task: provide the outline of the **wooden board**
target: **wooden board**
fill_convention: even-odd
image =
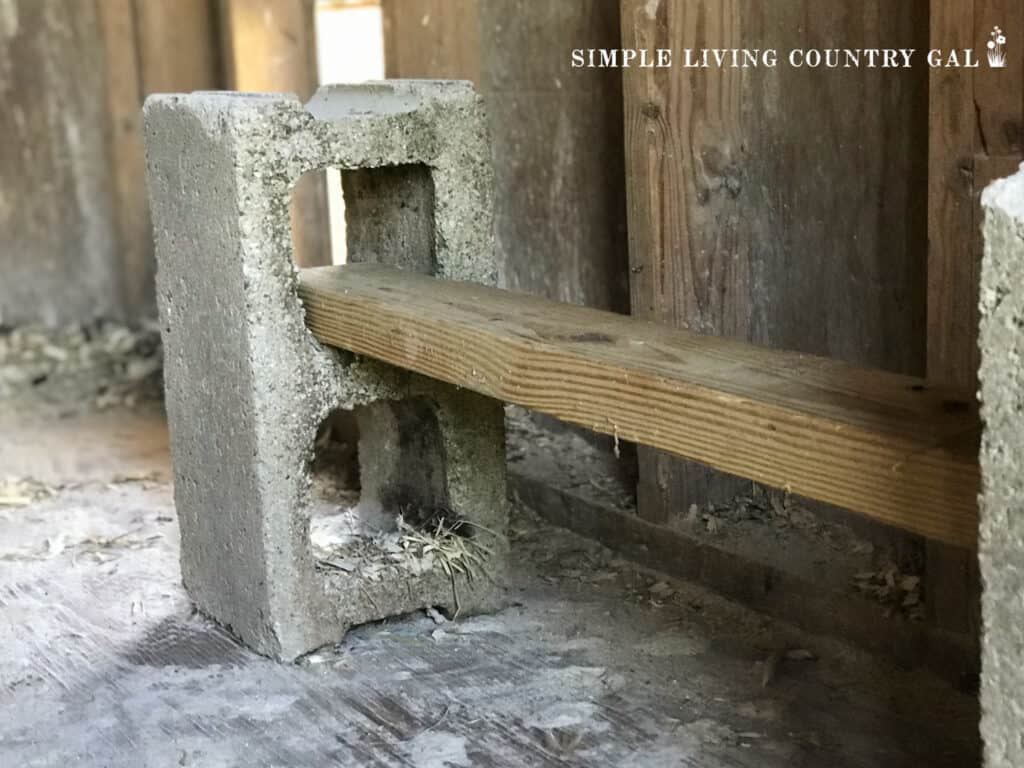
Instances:
[[[1024,50],[1011,42],[1024,38],[1024,5],[1014,0],[931,0],[930,47],[945,50],[972,48],[979,53],[979,68],[935,68],[930,73],[928,221],[928,376],[967,389],[976,389],[979,354],[977,345],[978,303],[982,251],[980,193],[991,181],[1014,172],[1020,162],[1024,133]],[[929,619],[936,627],[975,635],[980,627],[980,579],[974,553],[929,541],[925,573]],[[989,68],[985,47],[996,24],[1008,38],[1006,68]]]
[[[145,187],[145,170],[141,105],[143,90],[138,63],[138,43],[133,6],[135,0],[101,0],[97,7],[101,19],[106,65],[106,84],[109,121],[107,140],[111,166],[110,179],[118,237],[121,293],[126,312],[131,317],[155,315],[153,284],[156,266],[154,255],[152,230]]]
[[[469,79],[479,86],[480,65],[479,20],[479,0],[381,0],[386,76],[393,78]]]
[[[894,3],[883,0],[796,0],[772,4],[759,0],[622,0],[623,46],[672,49],[677,57],[672,69],[624,69],[627,188],[632,307],[635,314],[699,331],[840,358],[855,363],[916,375],[924,374],[924,297],[926,145],[927,72],[920,68],[909,70],[794,68],[784,58],[791,49],[842,47],[927,47],[927,3],[920,0]],[[641,456],[640,514],[656,522],[684,513],[690,503],[728,503],[745,485],[648,451]],[[683,65],[682,50],[708,48],[777,48],[781,58],[777,67],[691,69]]]
[[[976,411],[966,393],[933,388],[917,378],[854,367],[846,363],[704,336],[608,313],[470,284],[444,281],[373,264],[302,270],[299,287],[312,333],[322,341],[611,435],[676,454],[743,477],[858,511],[879,521],[939,540],[971,548],[976,542],[978,475],[976,451],[979,429]]]
[[[218,50],[216,11],[211,0],[134,0],[140,76],[144,93],[185,92],[223,87]]]
[[[107,62],[103,34],[106,21],[95,3],[46,3],[29,0],[0,3],[0,90],[3,94],[0,121],[0,231],[0,324],[10,327],[25,324],[62,325],[99,317],[123,317],[130,313],[121,300],[121,253],[119,247],[116,191],[111,182],[111,160],[107,138],[111,128],[107,92]]]
[[[978,381],[977,312],[981,251],[979,194],[991,181],[1013,172],[1020,161],[1024,144],[1024,49],[1011,43],[1024,37],[1024,6],[1014,0],[931,0],[931,47],[944,50],[973,48],[981,60],[978,68],[937,68],[931,70],[929,117],[928,258],[928,376],[973,389]],[[1006,68],[989,68],[984,48],[995,24],[1008,36]]]

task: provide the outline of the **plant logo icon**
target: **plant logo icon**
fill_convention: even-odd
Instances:
[[[987,44],[988,51],[987,56],[990,67],[995,68],[1005,68],[1007,61],[1005,46],[1007,41],[1004,32],[999,26],[995,26],[990,36],[990,40]]]

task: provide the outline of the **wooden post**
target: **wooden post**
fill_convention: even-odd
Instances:
[[[937,68],[931,71],[929,118],[928,255],[928,377],[972,389],[976,388],[979,359],[977,346],[979,273],[982,250],[980,193],[992,180],[1013,173],[1021,161],[1024,123],[1024,6],[1013,0],[931,0],[930,48],[945,51],[975,49],[980,65],[977,69]],[[930,621],[940,628],[975,635],[980,627],[980,578],[974,553],[935,542],[927,543],[926,595]],[[997,25],[1008,39],[1006,68],[994,69],[988,65],[986,45]]]
[[[614,5],[600,0],[542,4],[520,0],[384,0],[386,69],[388,77],[454,77],[474,80],[486,99],[493,144],[496,182],[496,224],[502,282],[510,287],[567,301],[625,312],[628,308],[625,243],[620,73],[613,70],[572,70],[569,55],[573,47],[619,46],[619,19]]]
[[[629,69],[624,71],[627,190],[633,311],[638,315],[708,333],[750,340],[765,345],[827,355],[863,365],[916,374],[924,373],[924,277],[926,213],[919,190],[926,184],[926,70],[810,69],[782,61],[775,67],[690,69],[679,60],[669,69]],[[776,48],[784,58],[792,48],[867,47],[927,48],[927,3],[917,0],[895,4],[878,0],[840,0],[825,9],[813,0],[771,4],[749,0],[622,0],[623,47],[672,48],[679,57],[686,48]],[[745,484],[653,452],[641,453],[640,514],[655,523],[686,512],[689,505],[728,502]]]
[[[101,0],[99,5],[106,56],[107,91],[110,120],[108,146],[111,158],[111,174],[120,252],[120,281],[123,300],[131,315],[154,313],[153,298],[154,260],[151,227],[145,189],[144,153],[141,130],[141,103],[147,93],[220,88],[221,80],[214,10],[210,0]]]
[[[224,87],[218,52],[219,42],[216,38],[216,11],[211,0],[134,0],[137,48],[143,94],[163,92],[183,92]]]
[[[142,79],[138,64],[138,51],[133,0],[104,0],[99,5],[105,51],[107,101],[110,121],[107,136],[107,143],[111,166],[111,188],[120,255],[119,278],[121,299],[129,316],[139,316],[155,312],[153,289],[155,266],[151,225],[144,183],[145,176],[141,118]]]
[[[222,52],[227,83],[234,90],[257,92],[293,92],[306,101],[314,92],[319,82],[316,60],[314,0],[221,0]],[[295,261],[300,267],[331,264],[326,188],[322,174],[310,174],[300,180],[294,192],[292,211]]]
[[[443,79],[468,79],[479,85],[480,71],[479,0],[381,0],[384,30],[385,68],[388,77],[425,77]]]
[[[526,0],[481,0],[481,83],[491,121],[497,190],[496,231],[507,287],[561,300],[624,312],[628,311],[627,258],[625,248],[625,219],[621,73],[612,69],[571,69],[570,51],[574,48],[620,46],[619,16],[614,4],[601,0],[540,4]]]

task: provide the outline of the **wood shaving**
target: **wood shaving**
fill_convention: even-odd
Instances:
[[[56,489],[29,478],[18,478],[10,477],[0,481],[0,507],[23,507],[56,494]]]

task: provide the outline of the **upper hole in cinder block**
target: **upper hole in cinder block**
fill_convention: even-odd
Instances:
[[[409,164],[368,169],[342,170],[342,184],[344,195],[347,254],[347,262],[363,262],[380,263],[426,274],[434,274],[437,266],[434,225],[434,187],[430,170],[426,165]]]
[[[426,274],[436,274],[434,219],[434,188],[430,168],[419,163],[367,169],[341,170],[330,168],[307,172],[297,182],[290,201],[290,219],[294,261],[298,267],[311,267],[352,262],[380,263]]]

